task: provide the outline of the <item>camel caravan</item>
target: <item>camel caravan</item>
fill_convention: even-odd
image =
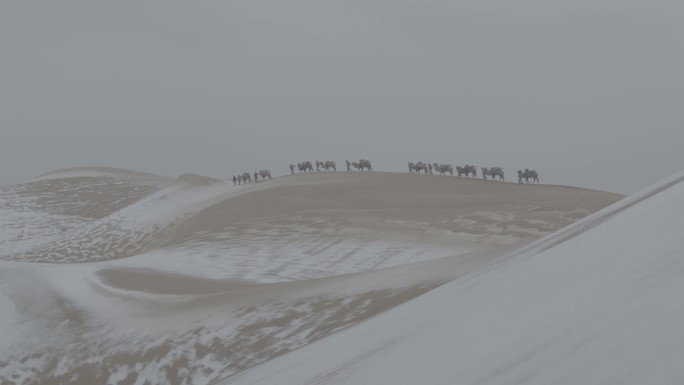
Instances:
[[[448,172],[453,177],[454,168],[450,164],[425,163],[421,161],[416,163],[408,162],[409,173],[422,173],[432,175],[438,173],[445,176]],[[480,167],[483,180],[505,181],[505,175],[502,167],[496,166],[490,168]],[[522,184],[524,179],[526,183],[539,183],[539,178],[536,170],[526,168],[524,171],[520,170],[517,171],[519,184]],[[459,177],[477,177],[477,166],[467,164],[463,166],[456,166],[456,172]]]
[[[301,173],[306,172],[313,172],[313,164],[309,161],[305,161],[303,162],[297,163],[297,165],[292,164],[291,163],[289,167],[291,172],[291,176],[295,174],[295,168]],[[336,162],[327,160],[328,161],[320,161],[316,160],[315,165],[316,163],[316,171],[319,172],[323,169],[326,171],[330,171],[331,168],[334,171],[336,171]]]
[[[362,159],[357,162],[352,162],[345,160],[347,171],[352,171],[352,168],[362,171],[369,170],[367,171],[372,171],[372,166],[370,160]],[[309,160],[295,164],[289,164],[290,171],[290,175],[294,175],[296,169],[300,173],[313,172],[313,165]],[[316,172],[325,171],[337,171],[336,162],[331,160],[321,161],[315,160]]]
[[[409,173],[422,173],[430,175],[445,175],[454,176],[454,171],[458,177],[478,178],[478,166],[467,164],[463,166],[453,166],[450,164],[428,163],[420,161],[418,162],[408,162],[408,167]],[[236,185],[245,184],[259,181],[272,180],[271,171],[263,169],[255,172],[251,175],[248,171],[233,177],[233,183]],[[483,180],[501,181],[505,181],[504,171],[502,167],[496,166],[489,168],[479,166]],[[536,170],[525,168],[525,171],[517,170],[519,184],[528,183],[539,183],[539,177]],[[373,171],[370,160],[362,159],[356,162],[345,161],[347,171]],[[300,173],[313,172],[314,169],[311,161],[304,161],[299,163],[288,165],[293,176],[296,169]],[[315,160],[316,172],[327,171],[337,171],[336,162],[329,160],[323,161]]]
[[[248,172],[244,172],[244,173],[232,176],[232,180],[234,185],[241,185],[253,182],[252,181],[252,175]],[[267,179],[270,180],[272,179],[271,171],[264,169],[254,172],[253,177],[254,182],[258,182],[261,177],[262,181]]]

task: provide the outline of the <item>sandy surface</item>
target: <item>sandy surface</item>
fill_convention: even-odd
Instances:
[[[0,193],[3,239],[0,255],[0,305],[7,309],[0,318],[0,382],[53,384],[212,383],[349,327],[495,261],[499,257],[621,199],[617,194],[558,186],[499,183],[459,178],[393,173],[332,172],[290,176],[243,187],[192,174],[175,179],[118,170],[95,168],[61,171],[26,184],[4,187]]]
[[[680,384],[684,378],[681,325],[684,320],[684,309],[681,305],[684,269],[681,230],[684,220],[684,171],[568,226],[463,277],[458,278],[411,301],[360,324],[235,376],[228,376],[223,384],[273,384],[284,385],[307,384],[540,384]]]

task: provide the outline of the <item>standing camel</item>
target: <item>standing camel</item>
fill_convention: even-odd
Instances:
[[[304,172],[306,171],[313,172],[313,166],[311,162],[309,161],[304,161],[306,162],[298,163],[298,168],[300,172]]]
[[[490,169],[483,167],[481,167],[482,175],[484,180],[487,180],[487,177],[492,175]]]
[[[409,163],[409,167],[411,167],[412,164],[415,173],[420,173],[422,170],[426,175],[428,172],[428,166],[424,163],[421,161],[415,164],[411,163]]]
[[[522,179],[524,178],[526,182],[526,183],[530,183],[529,180],[531,177],[533,180],[533,182],[539,183],[538,174],[536,170],[531,170],[526,168],[524,172],[520,170],[517,171],[518,176],[519,180],[519,184],[523,184]]]
[[[272,178],[270,171],[263,169],[265,170],[261,170],[258,172],[260,177],[263,179],[261,180],[266,180],[267,177],[270,181]]]
[[[359,166],[362,171],[366,168],[369,170],[367,171],[373,171],[372,168],[371,162],[369,160],[361,159],[358,163]]]
[[[468,177],[469,177],[471,173],[473,177],[477,177],[477,171],[475,166],[466,164],[466,165],[462,167],[458,166],[456,167],[458,174],[458,176],[462,176],[464,175]]]
[[[453,172],[454,170],[452,165],[446,164],[440,164],[434,163],[434,169],[435,171],[440,173],[440,175],[444,175],[448,172],[451,176],[453,176]],[[431,164],[431,169],[433,168]],[[432,175],[432,170],[431,173]]]
[[[504,179],[504,172],[502,168],[500,167],[492,167],[490,170],[491,176],[493,180],[496,180],[496,176],[498,176],[500,181],[503,181]]]

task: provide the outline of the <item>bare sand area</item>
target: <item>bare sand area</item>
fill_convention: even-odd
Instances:
[[[421,234],[431,229],[458,232],[516,235],[523,237],[530,237],[564,226],[621,198],[619,194],[561,186],[502,183],[465,178],[377,172],[370,173],[352,172],[306,174],[286,177],[288,184],[234,197],[207,208],[184,223],[177,229],[169,243],[177,242],[209,232],[218,232],[231,225],[244,225],[243,230],[255,230],[247,224],[257,223],[288,224],[294,221],[317,228],[323,227],[317,219],[327,220],[333,227],[341,222],[353,226],[363,227],[372,225],[374,229],[404,229],[408,238],[417,228]]]

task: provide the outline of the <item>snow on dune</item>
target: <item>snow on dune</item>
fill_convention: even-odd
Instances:
[[[149,250],[162,241],[164,232],[168,231],[188,216],[201,209],[202,204],[211,205],[212,198],[223,197],[227,190],[221,186],[215,187],[201,187],[180,182],[152,193],[140,200],[102,219],[87,224],[56,240],[17,254],[8,256],[6,259],[35,262],[89,262],[127,257]]]
[[[127,257],[147,251],[164,242],[165,236],[186,219],[217,202],[244,193],[277,186],[279,182],[238,188],[215,179],[191,174],[184,175],[160,188],[155,184],[140,184],[136,181],[113,179],[108,177],[82,176],[85,171],[79,171],[78,177],[72,176],[74,172],[67,172],[68,178],[40,180],[30,184],[45,183],[73,183],[75,177],[77,185],[74,190],[81,192],[95,185],[110,190],[117,185],[130,193],[125,206],[117,204],[125,201],[108,202],[98,190],[92,205],[108,207],[107,215],[95,220],[80,220],[71,216],[59,216],[52,218],[43,213],[35,214],[37,210],[31,211],[35,221],[23,210],[10,212],[2,226],[7,229],[18,228],[26,232],[26,222],[44,223],[47,219],[51,219],[46,225],[39,228],[34,237],[42,243],[26,242],[15,249],[8,248],[2,255],[3,259],[28,262],[52,262],[65,263],[102,261]],[[70,189],[61,188],[58,197],[69,196]],[[14,199],[5,196],[5,202],[26,202],[28,199]],[[15,235],[9,235],[22,240],[23,234]],[[55,207],[54,203],[42,207]],[[90,175],[91,171],[84,174]]]
[[[128,206],[169,183],[169,178],[120,170],[114,172],[109,169],[104,171],[97,168],[82,168],[55,172],[26,183],[0,188],[0,242],[2,246],[0,257],[26,250],[62,237],[71,232]]]
[[[322,173],[289,177],[241,187],[194,175],[171,180],[116,210],[90,218],[41,244],[8,255],[13,261],[0,261],[0,304],[4,312],[0,320],[0,382],[9,384],[150,383],[210,384],[362,322],[482,266],[509,251],[621,198],[614,194],[549,186],[527,186],[393,173]],[[39,183],[84,182],[83,189],[90,189],[94,176],[49,178]],[[54,195],[55,203],[35,207],[47,211],[72,198],[68,188]],[[8,200],[12,204],[28,204],[33,198],[28,194]],[[139,185],[128,180],[120,186],[132,188]],[[122,179],[106,177],[118,184]]]
[[[485,269],[457,280],[367,322],[255,368],[236,378],[229,378],[223,383],[246,384],[516,384],[671,384],[684,382],[684,337],[680,328],[684,321],[684,309],[681,298],[684,282],[684,258],[681,231],[684,226],[684,173],[680,173],[656,186],[586,218]]]
[[[609,193],[542,186],[523,186],[404,174],[378,173],[373,175],[332,173],[324,175],[301,175],[275,188],[232,197],[207,208],[180,225],[164,247],[113,264],[146,267],[213,278],[236,278],[265,283],[307,279],[366,271],[489,250],[493,254],[533,240],[613,202],[621,197]]]

